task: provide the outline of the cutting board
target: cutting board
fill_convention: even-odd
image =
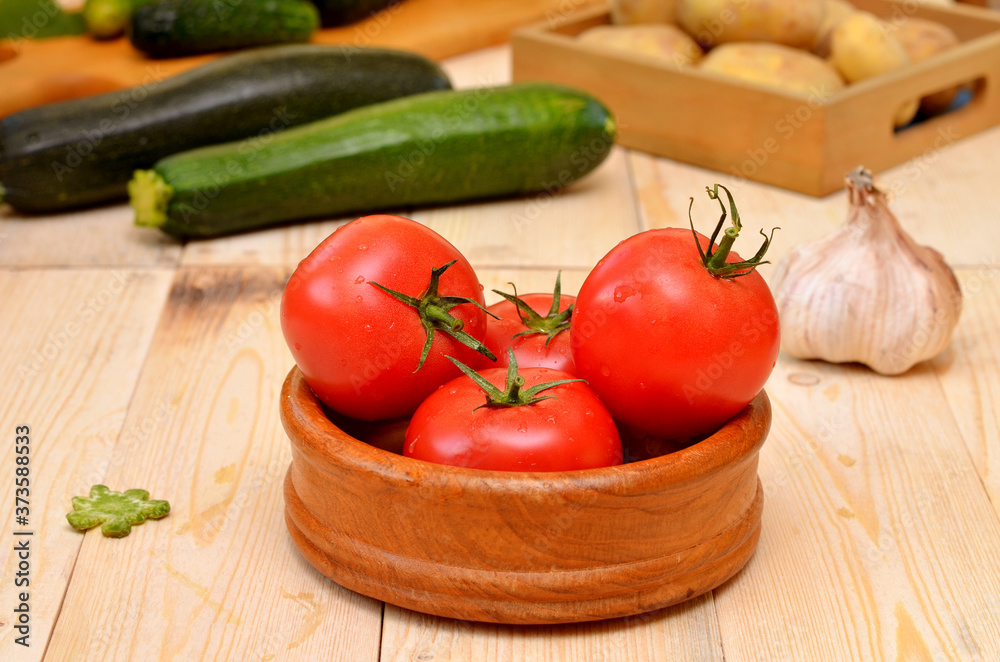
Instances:
[[[159,60],[148,59],[132,48],[125,38],[102,43],[83,36],[53,38],[39,41],[23,40],[0,46],[0,117],[37,105],[140,85],[163,79],[208,61],[218,55]],[[361,22],[348,26],[319,31],[312,39],[316,43],[391,47],[417,52],[436,60],[505,42],[514,28],[557,17],[580,8],[605,4],[606,0],[407,0]]]

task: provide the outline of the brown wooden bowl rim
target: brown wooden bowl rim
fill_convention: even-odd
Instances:
[[[612,488],[617,492],[651,487],[650,480],[662,486],[676,485],[708,475],[757,452],[767,436],[771,418],[771,406],[764,389],[738,414],[707,438],[683,449],[649,459],[604,468],[546,472],[496,471],[439,464],[400,455],[375,447],[344,432],[329,419],[297,366],[293,366],[282,386],[280,412],[282,421],[293,445],[315,461],[332,467],[347,466],[376,473],[384,479],[444,486],[454,485],[456,481],[468,486],[496,487],[501,481],[505,489],[517,491],[519,487],[537,490],[540,483],[550,483],[553,491],[560,491],[561,486]]]

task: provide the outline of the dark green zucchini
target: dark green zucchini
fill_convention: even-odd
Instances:
[[[139,171],[128,187],[137,224],[157,227],[172,235],[205,237],[241,231],[292,220],[460,201],[556,189],[593,170],[607,155],[614,139],[614,121],[602,103],[582,92],[551,84],[530,83],[496,88],[429,93],[370,106],[284,132],[259,150],[246,154],[236,142],[178,154],[158,162],[152,171]]]
[[[272,44],[306,42],[319,26],[318,8],[306,0],[157,0],[134,11],[129,25],[128,34],[133,47],[151,57],[160,58],[179,57]]]
[[[272,132],[313,121],[357,107],[417,93],[451,88],[447,76],[436,64],[420,56],[398,51],[313,45],[276,46],[227,56],[175,77],[128,90],[35,108],[0,119],[0,192],[13,207],[24,212],[44,213],[101,203],[126,197],[126,185],[135,170],[151,167],[164,156],[206,145],[255,137],[249,144],[236,149],[255,150],[256,144],[268,141]]]
[[[403,0],[312,0],[319,10],[322,25],[327,27],[345,25],[359,21],[380,10],[399,4]]]

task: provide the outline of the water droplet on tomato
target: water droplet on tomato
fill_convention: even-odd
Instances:
[[[610,369],[607,365],[603,365],[602,364],[600,372],[601,371],[602,376],[607,377],[611,375]]]
[[[301,343],[296,342],[295,344],[294,342],[294,347],[296,351],[301,350]]]
[[[370,324],[365,324],[363,328],[367,331],[371,331],[372,328]]]
[[[631,286],[625,285],[620,285],[614,289],[614,299],[617,303],[621,303],[637,293]]]
[[[356,296],[356,301],[359,303],[361,303],[363,300],[362,296],[358,295],[360,296]]]
[[[528,431],[527,429],[527,425],[525,422],[521,422],[518,427],[518,432],[522,433],[526,433]]]
[[[355,282],[355,283],[360,284],[361,284],[365,282],[365,277],[360,275],[356,277]]]
[[[362,251],[366,251],[368,248],[369,247],[365,244],[361,244],[358,246],[358,250]]]
[[[551,424],[555,424],[556,423],[556,419],[553,417],[548,417],[547,420],[547,422]]]

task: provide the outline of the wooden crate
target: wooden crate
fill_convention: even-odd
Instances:
[[[692,68],[679,70],[645,56],[580,43],[573,38],[585,29],[610,22],[606,9],[591,9],[565,15],[516,32],[512,38],[514,81],[541,80],[564,83],[593,93],[615,113],[619,127],[619,142],[628,147],[816,196],[823,196],[842,188],[845,173],[862,164],[878,172],[1000,124],[1000,15],[988,10],[962,6],[935,7],[883,0],[855,0],[854,4],[892,21],[915,15],[951,26],[962,43],[952,50],[893,73],[853,84],[827,98],[798,96]],[[975,81],[973,99],[962,108],[896,131],[891,120],[902,102],[969,81]]]

